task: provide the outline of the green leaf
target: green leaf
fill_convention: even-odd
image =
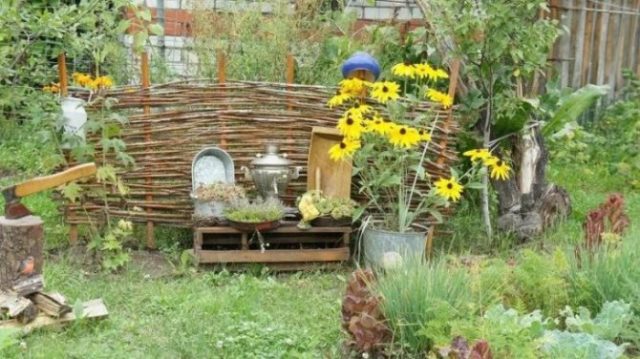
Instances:
[[[443,217],[441,213],[438,210],[434,209],[428,209],[427,211],[430,215],[434,217],[438,223],[442,223],[443,221]]]
[[[97,178],[99,182],[109,181],[113,181],[115,182],[117,177],[116,174],[116,170],[113,166],[109,165],[105,165],[98,168],[96,174],[96,178]]]
[[[152,20],[152,16],[150,10],[148,9],[143,9],[145,10],[138,11],[136,15],[139,19],[146,21],[150,21]]]
[[[609,86],[603,85],[595,85],[589,84],[576,91],[567,97],[562,103],[551,119],[546,123],[542,129],[542,131],[545,136],[549,136],[561,128],[565,123],[574,121],[585,111],[599,98],[609,92]]]
[[[139,53],[143,51],[144,49],[144,45],[145,45],[148,38],[148,34],[146,30],[143,30],[136,33],[133,38],[133,42],[132,46],[135,52]]]
[[[79,319],[83,318],[84,316],[84,307],[83,303],[79,298],[74,304],[73,308],[73,312],[76,318]]]
[[[62,193],[64,197],[64,198],[68,199],[71,203],[75,203],[80,197],[81,191],[82,193],[82,188],[76,183],[75,182],[71,182],[66,185],[62,188]]]
[[[116,32],[119,33],[125,33],[131,25],[131,20],[121,20],[116,28]]]
[[[148,26],[148,29],[150,33],[157,36],[161,36],[164,32],[164,28],[159,24],[155,23]]]

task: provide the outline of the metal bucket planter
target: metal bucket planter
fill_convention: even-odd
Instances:
[[[364,250],[364,256],[366,265],[375,268],[385,268],[385,266],[394,265],[406,258],[414,256],[418,256],[423,257],[425,252],[425,240],[428,232],[407,232],[405,233],[375,229],[369,227],[364,230],[362,238]]]
[[[220,201],[206,200],[198,199],[194,194],[197,187],[210,185],[219,182],[230,184],[235,182],[234,162],[228,153],[221,149],[216,147],[210,147],[202,150],[194,157],[192,165],[192,197],[194,201],[194,216],[201,218],[222,218],[225,203]]]

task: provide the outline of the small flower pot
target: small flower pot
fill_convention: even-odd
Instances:
[[[253,232],[257,231],[264,232],[275,229],[280,226],[280,220],[261,222],[257,223],[247,222],[240,222],[228,220],[230,226],[244,232]]]

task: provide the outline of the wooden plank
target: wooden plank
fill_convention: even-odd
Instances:
[[[313,227],[308,230],[302,230],[295,226],[290,226],[284,225],[272,230],[264,233],[350,233],[353,231],[351,227]],[[195,229],[196,232],[205,234],[206,233],[246,233],[235,228],[226,226],[221,226],[219,227],[200,227]]]
[[[353,166],[350,159],[337,162],[331,159],[329,155],[329,150],[332,146],[340,144],[344,138],[336,128],[329,128],[313,127],[310,141],[307,166],[307,190],[321,189],[326,196],[341,198],[350,198],[351,194],[351,183]]]
[[[48,326],[67,323],[78,319],[73,312],[70,312],[59,318],[53,318],[43,313],[39,314],[37,318],[28,324],[24,325],[15,320],[0,321],[0,329],[20,329],[24,334],[31,332],[32,330]],[[108,316],[108,311],[102,299],[95,299],[83,303],[83,311],[81,319],[100,319]]]
[[[630,40],[630,50],[628,54],[628,58],[627,62],[626,67],[633,70],[637,66],[638,57],[637,50],[638,46],[637,46],[639,38],[638,35],[638,25],[640,16],[633,16],[633,23],[630,29],[630,34],[629,32]],[[634,7],[635,11],[640,11],[640,0],[636,0]]]
[[[561,24],[568,30],[562,34],[560,41],[560,45],[559,53],[561,61],[560,66],[560,74],[561,86],[565,87],[569,86],[570,63],[569,59],[571,56],[572,22],[572,10],[565,10],[564,16],[561,16]],[[561,4],[564,8],[570,0],[563,0]]]
[[[146,96],[149,97],[149,89],[151,81],[149,59],[147,52],[143,52],[141,55],[141,76],[142,88],[145,92]],[[154,250],[156,247],[154,232],[154,223],[151,219],[146,222],[146,247]],[[151,124],[147,121],[144,125],[144,138],[146,143],[150,143],[152,140]],[[149,176],[145,176],[145,184],[148,188],[153,186],[153,178]],[[151,107],[148,105],[144,105],[143,109],[143,113],[147,115],[151,114]],[[149,191],[145,195],[145,201],[149,202],[153,202],[153,196]],[[145,151],[150,153],[151,149],[147,147]],[[152,208],[147,208],[148,213],[152,212]],[[147,157],[145,161],[149,162],[149,157]]]
[[[43,289],[44,285],[44,280],[42,274],[36,274],[26,278],[22,279],[13,285],[12,290],[20,296],[27,296],[31,294],[35,293]]]
[[[349,259],[349,248],[334,248],[332,249],[311,249],[289,250],[269,250],[262,252],[259,250],[238,250],[220,251],[202,250],[199,255],[199,263],[277,263],[300,262],[328,262],[345,261]]]
[[[262,233],[266,242],[273,244],[306,244],[317,243],[329,244],[342,242],[346,236],[349,237],[349,233],[310,233],[305,236],[303,233],[280,233],[275,235],[272,233]],[[203,245],[243,245],[241,236],[247,234],[223,234],[217,233],[215,234],[209,234],[203,238]],[[246,246],[247,250],[249,246],[248,240]]]
[[[46,314],[54,318],[58,318],[70,312],[71,312],[71,307],[66,304],[66,299],[58,293],[53,293],[51,294],[39,292],[31,296],[31,300],[35,303],[37,308]]]
[[[629,24],[629,16],[621,14],[618,17],[618,24],[617,35],[614,40],[614,44],[616,44],[613,56],[612,65],[612,70],[610,74],[609,84],[610,88],[610,98],[614,98],[617,89],[622,83],[622,63],[624,47],[627,36]],[[629,4],[629,0],[623,0],[623,7],[626,9]]]
[[[586,11],[586,22],[585,31],[583,35],[585,39],[584,44],[584,49],[582,54],[583,58],[582,72],[581,79],[581,85],[584,85],[590,83],[591,79],[592,64],[594,40],[595,36],[594,31],[594,25],[596,21],[595,13],[592,11]]]
[[[600,34],[598,48],[597,70],[596,77],[596,84],[601,85],[605,84],[606,61],[607,47],[608,43],[609,23],[609,14],[607,11],[609,8],[609,2],[603,2],[602,5],[604,11],[601,16],[600,21]]]
[[[587,12],[585,8],[586,6],[586,0],[579,0],[577,5],[581,8],[579,16],[577,29],[575,33],[576,45],[574,59],[574,65],[572,79],[572,88],[578,88],[582,86],[583,61],[586,33],[585,34]]]

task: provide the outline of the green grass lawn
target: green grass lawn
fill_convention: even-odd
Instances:
[[[329,271],[308,273],[282,274],[214,272],[206,269],[185,275],[156,278],[134,263],[117,274],[92,273],[74,260],[66,249],[67,230],[48,191],[25,199],[26,204],[45,219],[48,249],[61,253],[47,257],[45,272],[47,289],[63,293],[72,302],[103,298],[110,313],[110,317],[99,322],[78,322],[60,330],[46,329],[37,331],[23,338],[21,345],[13,345],[0,354],[0,358],[302,358],[339,357],[343,335],[340,328],[340,303],[345,284],[346,271]],[[621,179],[608,175],[596,166],[564,165],[550,168],[550,178],[570,191],[574,210],[569,218],[531,246],[551,246],[576,243],[582,239],[582,223],[588,210],[601,203],[609,192],[626,188]],[[0,141],[0,187],[24,178],[47,173],[53,163],[50,146],[38,144],[27,133]],[[448,252],[482,252],[499,241],[505,242],[506,253],[515,249],[508,235],[489,242],[483,237],[479,214],[475,208],[460,208],[458,215],[450,221],[453,237],[436,239],[438,250]],[[625,195],[631,221],[640,217],[640,193],[627,191]],[[175,252],[182,249],[170,244],[173,231],[167,231],[159,241]]]

